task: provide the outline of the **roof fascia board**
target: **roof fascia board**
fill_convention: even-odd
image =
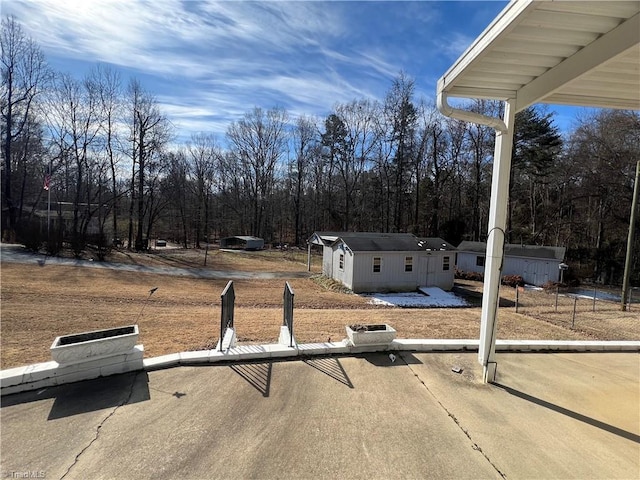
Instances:
[[[533,0],[512,0],[483,32],[476,40],[459,58],[456,62],[441,78],[438,82],[438,91],[446,91],[451,83],[473,63],[478,62],[487,52],[489,46],[513,29],[521,20],[521,15],[530,9],[534,9],[535,7]]]
[[[630,103],[620,100],[612,99],[609,97],[601,97],[585,96],[566,94],[555,94],[539,101],[538,103],[543,103],[555,105],[565,105],[569,106],[584,105],[588,105],[594,108],[617,109],[628,110],[633,108],[628,104]],[[639,105],[634,108],[639,110],[640,106]]]
[[[535,103],[541,102],[544,98],[552,95],[562,87],[600,65],[629,50],[640,42],[640,14],[637,14],[583,48],[576,53],[520,89],[516,98],[516,112],[522,110]]]
[[[517,91],[512,89],[495,89],[471,87],[460,87],[456,86],[454,91],[446,93],[447,97],[469,98],[474,99],[505,100],[516,97]]]

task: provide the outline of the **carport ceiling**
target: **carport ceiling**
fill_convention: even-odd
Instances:
[[[535,103],[542,103],[640,110],[640,1],[545,1],[515,0],[508,5],[438,82],[438,93],[456,97],[498,99],[516,99],[515,110],[519,111]]]

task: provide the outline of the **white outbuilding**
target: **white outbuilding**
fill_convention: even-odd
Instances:
[[[565,257],[566,247],[559,247],[513,244],[505,244],[504,249],[504,258],[502,268],[502,275],[521,275],[527,284],[541,286],[550,281],[557,282],[560,277],[560,267]],[[475,272],[484,274],[486,250],[486,243],[482,242],[463,241],[458,246],[456,257],[456,269],[464,272]]]
[[[220,248],[234,249],[255,250],[262,250],[264,247],[264,240],[261,238],[253,236],[233,236],[220,239]]]
[[[309,240],[309,244],[321,245],[323,249],[323,274],[342,283],[356,293],[413,291],[420,287],[435,286],[448,291],[453,287],[454,277],[454,261],[455,247],[438,237],[421,238],[409,233],[334,232],[315,232]]]

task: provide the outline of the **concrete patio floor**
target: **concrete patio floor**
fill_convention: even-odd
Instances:
[[[4,478],[66,478],[70,479],[157,478],[301,479],[322,478],[458,478],[640,478],[640,355],[636,353],[499,353],[497,384],[483,385],[476,353],[402,353],[392,362],[387,352],[349,356],[181,367],[125,374],[1,397],[1,472]]]

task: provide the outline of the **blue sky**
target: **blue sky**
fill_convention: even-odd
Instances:
[[[192,132],[211,132],[222,138],[229,124],[256,106],[266,109],[276,106],[285,108],[293,117],[303,114],[321,118],[327,115],[335,104],[364,97],[382,99],[397,74],[402,70],[415,80],[416,96],[434,100],[437,80],[504,7],[507,1],[320,2],[312,1],[287,2],[122,0],[2,0],[2,13],[15,15],[27,33],[40,44],[49,62],[55,70],[82,76],[100,62],[119,71],[124,82],[133,75],[154,95],[176,128],[178,138],[187,139]],[[571,112],[564,109],[555,121],[563,130],[571,125]]]

